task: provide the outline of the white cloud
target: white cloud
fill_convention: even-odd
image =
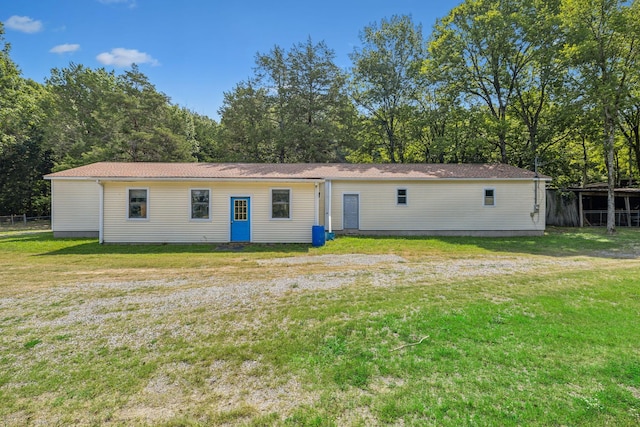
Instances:
[[[26,33],[35,33],[41,31],[43,28],[42,22],[31,18],[26,16],[18,16],[14,15],[9,18],[5,21],[5,25],[7,28]]]
[[[77,51],[80,47],[80,45],[78,44],[63,44],[55,46],[48,51],[51,53],[55,53],[60,54],[69,53]]]
[[[115,48],[108,52],[99,53],[96,58],[99,62],[105,65],[112,65],[118,67],[126,67],[132,65],[133,63],[138,64],[143,64],[147,63],[153,66],[159,65],[159,62],[146,53],[140,52],[135,49]]]

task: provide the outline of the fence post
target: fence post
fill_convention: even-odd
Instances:
[[[26,227],[27,224],[27,218],[26,214],[27,213],[23,214],[23,222]]]
[[[14,223],[14,216],[15,215],[11,214],[11,224],[13,227]]]

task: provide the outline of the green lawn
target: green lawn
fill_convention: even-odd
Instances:
[[[542,237],[500,238],[375,238],[339,237],[320,249],[302,245],[100,245],[94,240],[53,239],[49,232],[0,232],[0,425],[307,425],[311,426],[430,425],[447,426],[640,425],[640,231],[624,229],[609,237],[601,229],[551,230]]]

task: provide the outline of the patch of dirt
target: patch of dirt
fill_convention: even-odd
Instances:
[[[220,396],[217,403],[220,410],[231,410],[235,408],[250,406],[264,414],[275,412],[281,414],[289,414],[298,406],[312,404],[318,397],[303,389],[302,384],[295,378],[286,379],[279,376],[266,366],[259,366],[261,362],[253,361],[245,361],[238,370],[227,363],[219,361],[211,365],[211,376],[207,379],[211,392]],[[256,369],[261,371],[260,375],[253,375]]]
[[[283,264],[288,265],[315,264],[322,264],[328,266],[349,266],[354,265],[358,266],[369,265],[373,265],[383,263],[401,263],[408,262],[403,258],[393,254],[384,255],[348,254],[346,255],[322,255],[298,257],[289,257],[261,260],[257,261],[261,265]]]

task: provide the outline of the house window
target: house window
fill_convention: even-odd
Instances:
[[[484,189],[484,206],[495,206],[495,189],[491,188],[488,188]]]
[[[210,219],[210,189],[191,189],[191,219],[196,220],[206,220]]]
[[[290,189],[272,189],[272,219],[290,219]]]
[[[128,196],[128,203],[129,207],[128,212],[128,219],[146,219],[147,217],[148,189],[129,189]]]
[[[407,189],[402,188],[398,188],[400,189],[397,189],[397,205],[407,205]]]
[[[234,221],[248,221],[248,199],[242,199],[238,199],[234,200],[234,205],[233,210],[234,208],[233,217]]]

